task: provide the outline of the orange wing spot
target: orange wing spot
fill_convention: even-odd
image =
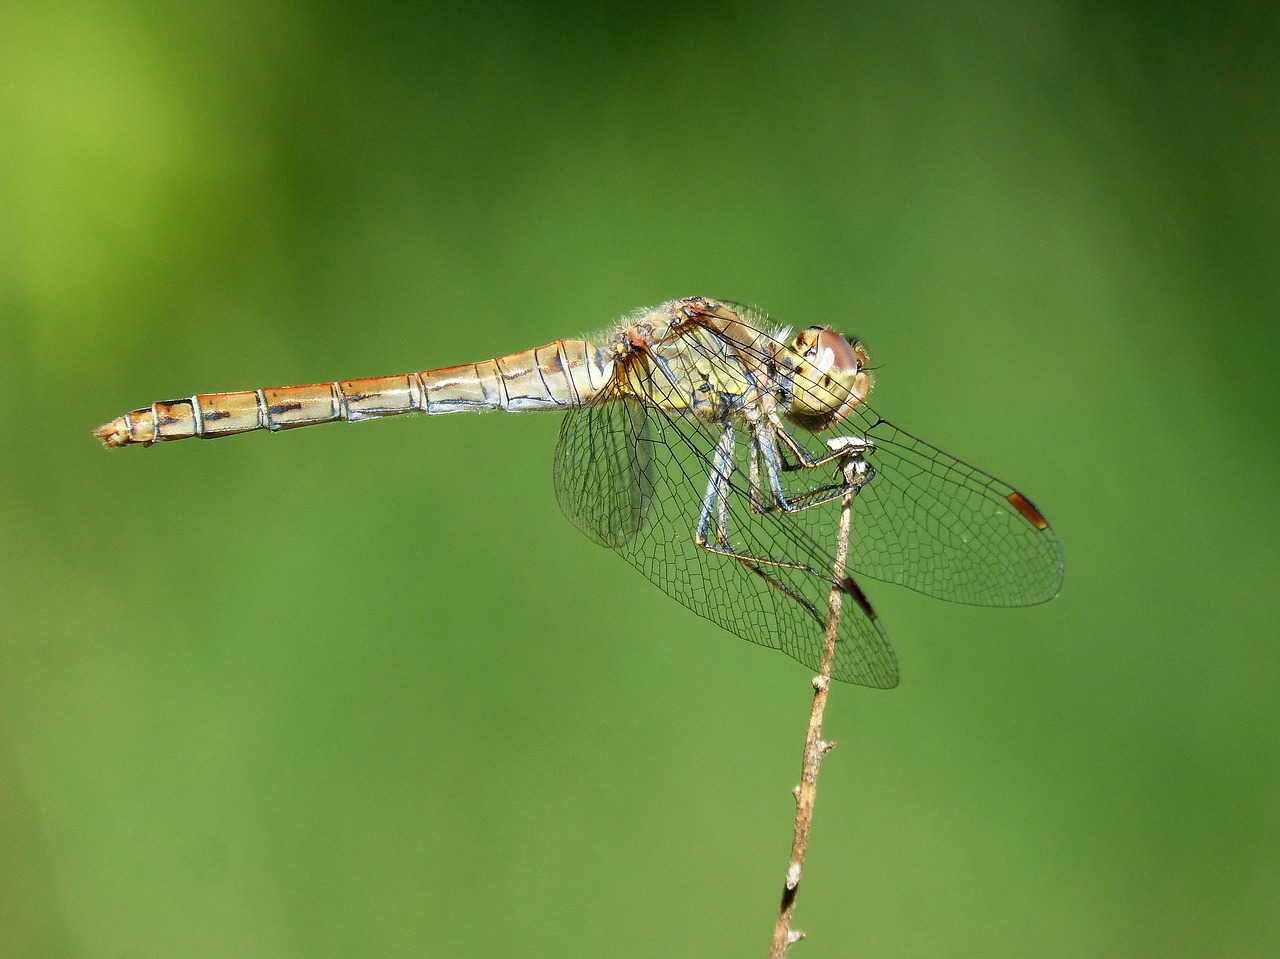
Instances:
[[[1041,531],[1048,529],[1047,521],[1034,505],[1024,496],[1016,490],[1007,495],[1007,499],[1015,509],[1034,526]]]

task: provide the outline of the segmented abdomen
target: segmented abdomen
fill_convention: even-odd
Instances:
[[[94,431],[108,447],[143,444],[193,437],[214,438],[260,429],[279,430],[341,420],[351,421],[416,412],[431,414],[491,410],[522,411],[562,409],[582,404],[605,384],[611,368],[611,351],[582,340],[559,340],[545,346],[478,363],[421,372],[320,384],[208,394],[161,402],[130,412]]]

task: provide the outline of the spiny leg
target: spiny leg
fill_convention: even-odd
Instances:
[[[726,425],[721,437],[717,442],[710,475],[704,496],[695,536],[695,543],[710,552],[737,560],[789,595],[796,596],[793,592],[757,568],[761,566],[791,569],[810,573],[825,579],[830,578],[806,564],[788,562],[741,552],[731,545],[729,525],[729,497],[732,492],[733,460],[735,441],[732,425]],[[753,501],[759,498],[758,490],[753,489],[749,495]]]
[[[757,489],[753,488],[752,506],[762,512],[771,509],[792,512],[831,502],[844,496],[854,494],[874,476],[874,471],[865,460],[865,453],[873,447],[869,440],[858,437],[837,437],[826,441],[831,453],[814,458],[775,420],[755,428],[752,438],[752,465],[755,472],[757,456],[763,460],[773,501],[768,506],[759,498]],[[837,482],[813,488],[788,498],[782,488],[781,473],[803,468],[807,469],[838,461],[854,461],[856,478],[851,482]],[[785,448],[798,457],[799,463],[790,464],[779,450],[775,437],[781,437]]]

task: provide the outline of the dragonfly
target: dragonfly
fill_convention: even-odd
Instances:
[[[852,573],[840,574],[834,557],[841,500],[852,498],[847,569],[950,602],[1009,608],[1043,603],[1058,594],[1065,574],[1061,545],[1041,510],[1015,488],[891,424],[866,404],[873,381],[864,344],[821,324],[794,332],[755,307],[695,295],[637,311],[597,338],[567,339],[482,362],[399,375],[183,397],[131,411],[93,431],[109,447],[147,445],[192,437],[209,439],[262,429],[276,431],[335,421],[356,421],[410,413],[439,414],[488,410],[565,412],[554,457],[554,489],[568,519],[592,541],[615,551],[678,602],[741,638],[783,651],[812,669],[819,669],[832,589],[851,599],[838,622],[832,678],[879,689],[898,685],[898,662],[879,617]]]

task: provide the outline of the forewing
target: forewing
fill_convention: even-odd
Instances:
[[[1043,602],[1058,594],[1064,575],[1060,542],[1038,510],[1015,488],[898,428],[863,406],[834,431],[809,437],[807,445],[814,454],[826,448],[824,441],[836,435],[857,436],[873,441],[865,460],[876,472],[857,497],[850,543],[850,567],[871,577],[904,585],[930,596],[961,603],[989,606],[1022,606]],[[828,471],[815,478],[813,469],[789,472],[787,482],[801,487],[830,481]],[[790,515],[812,532],[827,521],[805,509]]]
[[[788,432],[816,458],[828,453],[828,441],[841,435],[870,439],[874,445],[865,458],[876,474],[857,494],[850,543],[849,568],[874,578],[903,585],[933,597],[960,603],[989,606],[1024,606],[1046,601],[1059,593],[1064,573],[1061,545],[1044,517],[1025,496],[1006,483],[897,428],[863,404],[833,430],[815,434],[790,426]],[[781,477],[787,496],[799,498],[807,491],[833,483],[832,466],[785,471]],[[813,536],[822,536],[830,521],[829,516],[809,508],[788,514]],[[759,329],[768,329],[768,317],[753,308],[735,305],[740,314]],[[765,350],[783,351],[786,345],[762,336],[757,362],[766,362]]]

